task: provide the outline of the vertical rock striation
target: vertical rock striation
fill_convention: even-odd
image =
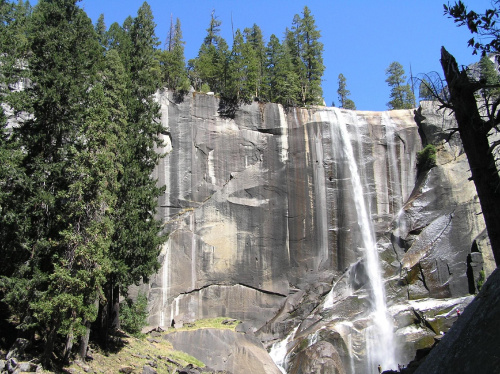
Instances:
[[[359,112],[321,107],[284,110],[280,105],[255,103],[240,107],[233,119],[219,115],[217,97],[193,92],[176,104],[169,93],[159,94],[166,140],[165,155],[157,171],[157,177],[166,190],[159,202],[159,213],[170,236],[160,255],[162,267],[149,283],[150,324],[166,327],[201,318],[225,316],[242,320],[239,330],[255,333],[267,346],[299,326],[293,341],[287,345],[290,372],[304,372],[305,368],[336,367],[341,372],[368,372],[364,332],[370,324],[371,294],[361,226],[355,205],[348,158],[342,149],[338,116],[342,116],[363,187],[366,208],[373,227],[388,301],[390,318],[394,319],[398,341],[403,347],[399,359],[406,360],[433,332],[417,326],[432,318],[408,300],[427,298],[458,298],[475,289],[482,269],[487,268],[487,239],[482,232],[485,226],[477,217],[477,200],[461,163],[463,156],[457,143],[443,143],[449,118],[429,104],[424,104],[415,115],[413,111]],[[421,137],[427,142],[439,145],[438,166],[417,178],[416,155],[422,146]],[[440,326],[447,326],[446,316],[434,316]],[[326,360],[325,351],[334,360]]]

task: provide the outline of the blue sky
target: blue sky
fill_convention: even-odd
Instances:
[[[471,33],[463,27],[457,28],[452,20],[443,15],[443,0],[313,0],[307,1],[285,0],[175,0],[149,0],[157,26],[156,33],[163,44],[166,37],[171,15],[181,20],[186,59],[195,58],[204,37],[212,9],[222,22],[222,36],[232,45],[231,15],[235,29],[249,27],[255,23],[262,29],[266,44],[271,34],[275,34],[281,39],[286,28],[291,26],[294,14],[301,14],[305,4],[310,8],[322,36],[321,40],[324,45],[324,63],[326,67],[323,84],[325,102],[329,105],[333,102],[337,103],[338,74],[342,73],[346,78],[351,97],[359,110],[386,110],[390,90],[386,83],[385,70],[393,60],[400,62],[409,76],[411,66],[413,74],[440,71],[440,49],[443,44],[457,59],[459,64],[466,65],[479,60],[466,45]],[[83,0],[79,3],[94,22],[103,12],[107,28],[114,22],[122,23],[128,15],[135,16],[143,1],[129,0]],[[473,9],[481,13],[491,5],[491,0],[464,0]]]

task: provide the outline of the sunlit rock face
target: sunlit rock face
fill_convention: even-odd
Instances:
[[[453,127],[451,120],[430,104],[424,104],[419,111],[357,112],[325,107],[284,110],[280,105],[255,103],[240,107],[232,119],[218,115],[219,101],[215,96],[192,93],[178,104],[168,92],[157,96],[161,104],[165,146],[158,151],[166,153],[155,175],[166,191],[159,201],[159,213],[170,236],[160,255],[162,267],[149,283],[150,324],[167,327],[202,318],[224,316],[241,319],[240,331],[253,333],[269,347],[298,328],[290,339],[283,362],[288,371],[294,373],[335,369],[339,372],[378,372],[369,358],[372,349],[366,343],[372,320],[374,290],[366,255],[363,226],[356,208],[353,174],[341,142],[350,142],[362,187],[363,199],[372,228],[389,317],[398,349],[395,356],[402,364],[412,359],[416,349],[433,344],[433,336],[452,324],[456,308],[462,308],[471,300],[461,297],[476,290],[483,270],[491,266],[488,244],[473,184],[467,181],[467,162],[457,142],[446,143],[446,126]],[[422,145],[422,139],[438,146],[437,167],[417,177],[416,156]],[[344,133],[339,130],[339,121],[343,121]]]

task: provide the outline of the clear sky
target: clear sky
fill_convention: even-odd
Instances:
[[[309,7],[322,36],[321,40],[324,45],[324,64],[326,68],[323,78],[324,99],[327,105],[337,102],[338,76],[341,72],[346,77],[347,87],[351,93],[351,97],[359,110],[386,110],[390,90],[385,81],[385,70],[394,60],[402,64],[409,78],[411,68],[414,75],[436,71],[441,72],[439,62],[441,45],[456,57],[458,64],[467,65],[478,60],[467,46],[467,40],[471,37],[466,27],[459,28],[443,14],[443,0],[279,0],[149,0],[157,26],[156,33],[162,43],[165,41],[171,15],[181,20],[186,59],[195,58],[206,33],[212,9],[222,22],[222,36],[232,46],[231,17],[235,30],[251,26],[255,23],[262,29],[266,45],[272,33],[282,40],[285,29],[291,27],[293,16],[301,13],[305,4]],[[115,21],[121,24],[128,15],[135,16],[143,1],[135,0],[82,0],[80,4],[95,23],[100,14],[104,14],[107,28]],[[463,0],[467,5],[479,13],[491,6],[491,0]]]

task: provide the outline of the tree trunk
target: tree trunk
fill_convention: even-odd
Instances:
[[[90,334],[90,323],[87,321],[85,321],[86,330],[85,334],[82,335],[80,339],[80,345],[78,354],[81,360],[85,361],[87,356],[87,352]]]
[[[119,306],[119,286],[115,284],[112,288],[112,298],[110,301],[110,325],[109,327],[114,330],[116,330],[120,328],[119,312],[120,307]]]
[[[73,337],[74,339],[73,329],[71,325],[69,333],[67,334],[65,347],[63,352],[64,360],[63,358],[64,363],[68,363],[70,358],[71,352],[73,345]]]
[[[54,349],[55,340],[57,336],[57,331],[59,327],[59,320],[60,319],[56,318],[50,327],[49,333],[48,333],[45,345],[44,350],[42,361],[44,367],[48,368],[51,362]]]
[[[497,267],[500,265],[500,180],[493,155],[491,151],[487,136],[491,126],[481,118],[477,106],[476,98],[474,94],[478,87],[470,80],[465,71],[460,71],[454,57],[446,51],[443,46],[441,53],[441,63],[449,89],[451,104],[453,108],[464,150],[467,156],[472,176],[471,178],[475,184],[487,230],[491,244]]]
[[[82,322],[86,327],[86,329],[85,334],[82,335],[80,339],[80,345],[78,354],[81,360],[85,361],[87,356],[87,352],[90,335],[91,327],[91,322],[87,321]],[[96,295],[94,303],[96,310],[99,306],[99,297],[100,296]]]

